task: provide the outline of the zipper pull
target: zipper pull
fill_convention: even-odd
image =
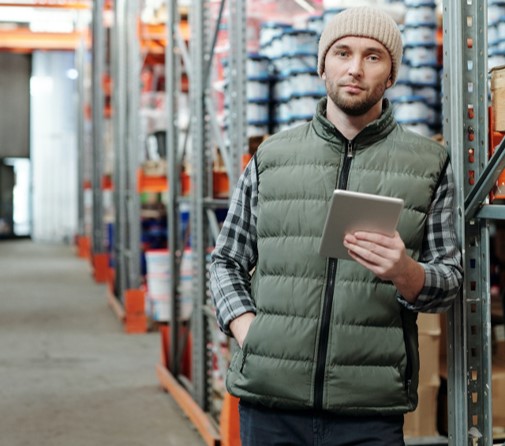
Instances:
[[[352,141],[348,141],[347,148],[347,158],[352,158],[353,156],[353,152]]]

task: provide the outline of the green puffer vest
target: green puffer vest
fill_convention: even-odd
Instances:
[[[348,142],[324,116],[327,100],[322,100],[312,122],[273,136],[263,143],[257,154],[259,186],[258,211],[258,261],[252,280],[252,295],[258,311],[241,349],[232,358],[226,381],[229,393],[251,402],[273,407],[296,409],[320,409],[345,414],[396,414],[414,410],[416,406],[419,365],[416,316],[398,303],[394,286],[389,282],[382,281],[354,261],[327,259],[319,256],[318,248],[332,192],[342,179]],[[447,152],[438,143],[410,132],[395,123],[390,105],[385,100],[385,110],[380,119],[367,126],[352,142],[353,155],[345,187],[350,190],[400,197],[406,201],[398,228],[410,255],[415,259],[419,256],[429,207],[447,160]]]

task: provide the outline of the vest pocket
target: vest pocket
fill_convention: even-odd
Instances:
[[[245,365],[245,363],[247,356],[247,351],[243,349],[242,352],[242,358],[239,371],[242,373]]]

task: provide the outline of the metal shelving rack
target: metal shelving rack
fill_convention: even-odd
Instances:
[[[212,27],[208,2],[194,2],[191,12],[190,25],[192,36],[190,44],[191,64],[190,84],[192,157],[191,170],[191,240],[193,259],[194,310],[191,324],[193,336],[193,351],[194,395],[196,400],[204,410],[210,410],[210,374],[212,357],[208,345],[211,338],[210,330],[213,325],[208,319],[213,314],[204,310],[209,304],[207,265],[209,248],[213,245],[219,229],[214,211],[215,207],[227,207],[228,201],[213,199],[212,153],[213,145],[218,145],[221,155],[226,165],[231,191],[239,178],[241,166],[240,162],[246,146],[245,123],[245,62],[244,58],[245,46],[245,3],[240,1],[231,1],[229,8],[230,42],[229,66],[232,97],[229,145],[221,141],[217,132],[211,133],[217,127],[211,99],[210,73],[217,33],[222,16],[222,0],[217,19]]]
[[[122,301],[127,290],[140,288],[141,283],[140,252],[140,203],[137,184],[137,172],[140,156],[139,119],[140,87],[140,45],[137,27],[140,10],[138,2],[130,2],[126,0],[117,0],[114,4],[113,50],[111,54],[112,58],[113,98],[114,189],[114,240],[115,278],[116,297]]]
[[[104,124],[103,115],[105,100],[102,84],[105,65],[105,31],[103,21],[104,0],[97,0],[93,2],[92,17],[92,40],[93,44],[92,57],[92,139],[92,188],[93,196],[92,229],[91,244],[93,254],[103,254],[105,250],[104,239],[103,202],[102,188],[104,137]]]
[[[489,257],[489,234],[486,219],[505,218],[505,207],[486,204],[486,199],[501,170],[505,165],[503,158],[503,143],[488,162],[488,81],[487,58],[487,2],[472,0],[461,2],[446,0],[443,3],[444,25],[444,72],[443,87],[444,137],[451,152],[456,184],[457,228],[464,255],[465,277],[462,298],[456,302],[448,318],[448,367],[449,445],[487,446],[493,444],[491,390],[491,357]]]
[[[78,198],[77,213],[78,223],[77,227],[78,231],[78,236],[83,237],[86,235],[85,219],[85,206],[84,189],[86,149],[86,129],[84,108],[86,94],[85,81],[85,74],[86,56],[88,49],[86,46],[85,33],[81,29],[81,37],[78,48],[76,50],[76,66],[79,74],[77,87],[78,91],[77,129],[78,133],[77,141],[78,147],[77,172],[78,180]]]
[[[444,137],[451,150],[456,186],[457,229],[464,252],[465,280],[461,299],[457,301],[448,317],[448,367],[449,445],[492,445],[490,300],[489,291],[489,253],[487,219],[505,219],[505,206],[486,204],[486,199],[499,173],[505,166],[504,146],[503,141],[488,161],[487,22],[487,2],[468,0],[461,2],[444,0],[444,54],[443,103]],[[229,1],[230,59],[230,113],[231,119],[228,140],[224,143],[216,132],[209,81],[218,24],[213,29],[209,13],[210,0],[192,2],[190,13],[191,35],[189,55],[178,31],[179,15],[177,0],[168,0],[166,66],[167,92],[179,92],[181,59],[189,75],[191,107],[191,195],[190,204],[193,263],[194,308],[191,321],[192,343],[192,381],[181,383],[204,413],[212,412],[210,377],[212,368],[209,344],[211,332],[207,276],[207,254],[219,230],[214,209],[227,206],[227,200],[216,200],[212,195],[212,150],[218,146],[226,166],[232,190],[241,170],[240,159],[246,148],[245,91],[245,2],[235,0]],[[103,70],[103,29],[101,25],[102,0],[94,1],[93,24],[93,142],[94,165],[93,186],[93,249],[99,252],[103,247],[102,199],[99,187],[101,179],[102,132],[101,112],[103,101],[100,83]],[[168,128],[169,236],[172,301],[177,302],[181,250],[182,246],[179,228],[180,177],[179,133],[176,94],[167,95]],[[170,372],[179,379],[178,307],[173,304],[171,320]],[[136,102],[132,100],[127,105],[117,104],[117,110],[125,109],[129,112],[118,120],[115,136],[119,142],[124,136],[124,129],[133,123]],[[125,206],[118,217],[118,226],[135,224],[140,219],[132,211],[133,207]],[[128,96],[127,79],[122,79],[117,87],[124,101]],[[138,148],[133,131],[125,142],[131,150],[127,156],[133,156],[133,148]],[[128,176],[127,167],[118,163],[117,174]],[[118,56],[124,63],[134,60],[119,52]],[[123,192],[128,194],[135,190],[130,182]],[[134,195],[124,195],[122,205]],[[130,239],[124,234],[123,243],[130,243]],[[125,183],[118,177],[118,186]]]
[[[231,191],[240,176],[242,155],[247,151],[246,127],[245,68],[245,3],[239,0],[230,1],[228,8],[228,23],[230,27],[230,48],[229,61],[231,89],[235,92],[232,98],[229,138],[223,138],[215,115],[212,96],[211,75],[216,41],[224,11],[224,0],[219,3],[217,17],[211,17],[211,1],[205,0],[192,3],[189,13],[191,37],[188,51],[179,32],[179,9],[176,1],[168,1],[167,42],[165,57],[167,92],[175,92],[167,100],[167,144],[169,193],[168,210],[169,268],[171,276],[170,290],[171,296],[178,296],[182,242],[182,236],[179,226],[179,205],[184,199],[180,194],[181,152],[177,97],[180,91],[180,77],[182,65],[186,70],[189,80],[191,118],[190,125],[191,155],[190,160],[191,178],[190,217],[192,261],[193,310],[190,323],[192,338],[191,382],[180,374],[181,336],[177,298],[173,298],[172,312],[170,318],[170,332],[169,371],[197,404],[203,413],[209,414],[215,422],[220,408],[215,408],[211,383],[212,361],[212,352],[209,345],[214,327],[213,314],[209,307],[210,302],[207,269],[209,248],[213,246],[219,230],[215,209],[228,207],[228,200],[213,198],[213,149],[217,148],[225,164]]]

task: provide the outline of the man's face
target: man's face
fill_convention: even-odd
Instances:
[[[330,48],[326,55],[323,76],[329,98],[335,105],[345,113],[352,116],[361,116],[367,112],[382,99],[385,90],[392,85],[391,78],[392,63],[391,58],[387,50],[382,44],[375,40],[367,38],[349,36],[338,40]]]

